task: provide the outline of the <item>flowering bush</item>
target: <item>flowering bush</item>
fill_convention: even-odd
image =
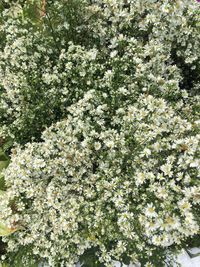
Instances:
[[[125,253],[132,261],[149,262],[159,248],[163,254],[166,246],[180,244],[188,237],[198,233],[199,229],[199,205],[200,201],[199,172],[199,152],[198,148],[200,139],[198,121],[189,122],[178,116],[168,104],[162,99],[141,95],[136,103],[123,108],[112,110],[105,95],[99,96],[93,91],[89,91],[82,100],[70,107],[67,119],[52,126],[43,133],[44,142],[28,144],[24,150],[18,148],[13,154],[11,163],[5,173],[8,189],[7,198],[1,201],[1,217],[9,227],[16,225],[23,229],[8,239],[8,250],[17,250],[22,246],[31,245],[34,254],[44,257],[48,260],[51,266],[55,266],[58,262],[63,266],[72,266],[86,250],[92,247],[98,247],[99,259],[107,266],[111,266],[111,258],[122,260]],[[10,205],[16,199],[16,212],[12,212]],[[163,266],[163,255],[155,260],[161,261],[158,266]]]
[[[119,99],[130,98],[130,102],[135,101],[140,93],[144,91],[157,96],[166,98],[171,101],[176,100],[180,97],[180,88],[194,94],[198,94],[200,69],[199,64],[200,47],[199,42],[199,10],[196,1],[134,1],[85,1],[73,0],[51,1],[47,0],[46,17],[31,16],[33,7],[30,1],[21,1],[17,4],[10,0],[10,8],[1,12],[2,18],[0,34],[2,40],[0,52],[0,67],[1,109],[0,116],[1,134],[23,144],[35,137],[38,141],[42,131],[53,122],[66,117],[66,107],[80,99],[85,91],[93,89],[109,92],[111,97],[118,94]]]
[[[87,36],[87,23],[82,26],[82,18],[87,19],[82,10],[85,2],[76,0],[78,1],[69,1],[64,5],[62,1],[49,1],[48,16],[42,21],[36,18],[23,17],[29,12],[32,7],[28,2],[23,8],[19,5],[12,5],[2,13],[3,21],[1,28],[1,32],[2,36],[6,36],[6,42],[3,42],[0,54],[0,63],[1,113],[1,131],[3,136],[9,136],[19,142],[24,144],[33,137],[39,138],[42,130],[53,122],[58,120],[64,116],[65,107],[72,103],[74,99],[81,97],[86,86],[86,79],[83,74],[86,66],[92,68],[92,62],[96,53],[93,48],[84,48],[86,41],[86,37],[89,41],[89,33]],[[78,80],[81,85],[78,90],[77,84]]]
[[[172,266],[171,257],[173,251],[184,246],[190,239],[199,234],[200,223],[199,219],[200,189],[199,179],[200,103],[199,89],[200,83],[200,37],[199,10],[197,1],[149,1],[99,0],[85,1],[62,1],[47,1],[46,16],[42,17],[36,12],[35,17],[30,15],[35,6],[23,1],[10,5],[2,14],[1,37],[6,36],[6,41],[1,43],[0,64],[1,112],[0,116],[1,134],[6,138],[11,138],[19,143],[12,151],[10,164],[4,172],[7,191],[0,198],[0,221],[15,233],[2,239],[7,243],[7,254],[6,259],[9,266],[17,266],[18,262],[14,256],[25,250],[19,265],[30,267],[34,260],[48,261],[51,266],[74,266],[79,260],[87,266],[112,266],[113,259],[123,262],[139,262],[144,266]]]

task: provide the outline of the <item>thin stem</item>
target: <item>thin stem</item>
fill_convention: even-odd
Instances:
[[[56,38],[55,34],[51,21],[51,19],[48,13],[46,11],[46,18],[48,19],[50,28],[52,35],[52,36],[54,40],[54,42],[59,53],[60,51]]]
[[[44,17],[46,14],[46,0],[43,0],[42,2],[42,6],[41,10],[42,8],[41,12],[41,16]]]

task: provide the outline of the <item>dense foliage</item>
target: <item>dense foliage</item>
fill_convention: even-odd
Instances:
[[[15,232],[3,238],[7,245],[7,253],[4,257],[9,266],[31,266],[40,261],[49,262],[50,266],[74,266],[79,259],[84,262],[86,267],[95,266],[113,266],[112,259],[124,262],[139,262],[144,266],[172,266],[172,252],[184,246],[199,234],[200,220],[200,184],[199,180],[200,152],[199,148],[200,138],[200,10],[197,2],[190,0],[178,1],[132,0],[63,0],[61,1],[46,1],[45,12],[41,10],[41,1],[6,1],[2,7],[0,24],[0,127],[1,137],[16,142],[11,154],[11,162],[4,172],[5,182],[0,204],[0,219],[8,233]]]

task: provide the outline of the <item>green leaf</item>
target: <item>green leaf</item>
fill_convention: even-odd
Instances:
[[[9,163],[9,159],[6,155],[2,149],[0,149],[0,172],[5,168],[7,167]]]
[[[3,144],[2,148],[4,152],[9,150],[13,145],[14,141],[13,143],[13,140],[8,140]]]
[[[11,228],[10,228],[6,226],[2,223],[0,221],[0,236],[7,236],[17,231],[19,229],[17,228],[13,228],[15,227]]]
[[[1,150],[0,151],[0,161],[7,161],[8,159],[4,152]]]
[[[0,161],[0,172],[5,168],[8,166],[9,162],[10,161],[6,160],[4,161]]]
[[[5,188],[5,183],[4,176],[0,174],[0,190],[4,190],[3,191],[7,188]]]

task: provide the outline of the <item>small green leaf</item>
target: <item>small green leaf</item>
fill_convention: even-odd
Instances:
[[[8,166],[9,162],[10,161],[6,160],[4,161],[0,161],[0,171],[1,171]]]
[[[2,149],[0,149],[0,172],[9,165],[9,159],[6,155]]]
[[[13,140],[8,140],[3,144],[2,148],[4,152],[9,150],[13,145]]]
[[[0,161],[7,161],[8,159],[2,150],[0,150]]]
[[[0,174],[0,190],[4,191],[6,189],[5,184],[4,176]]]
[[[10,228],[6,226],[2,223],[0,221],[0,236],[7,236],[17,231],[19,229],[14,227],[12,228]]]

